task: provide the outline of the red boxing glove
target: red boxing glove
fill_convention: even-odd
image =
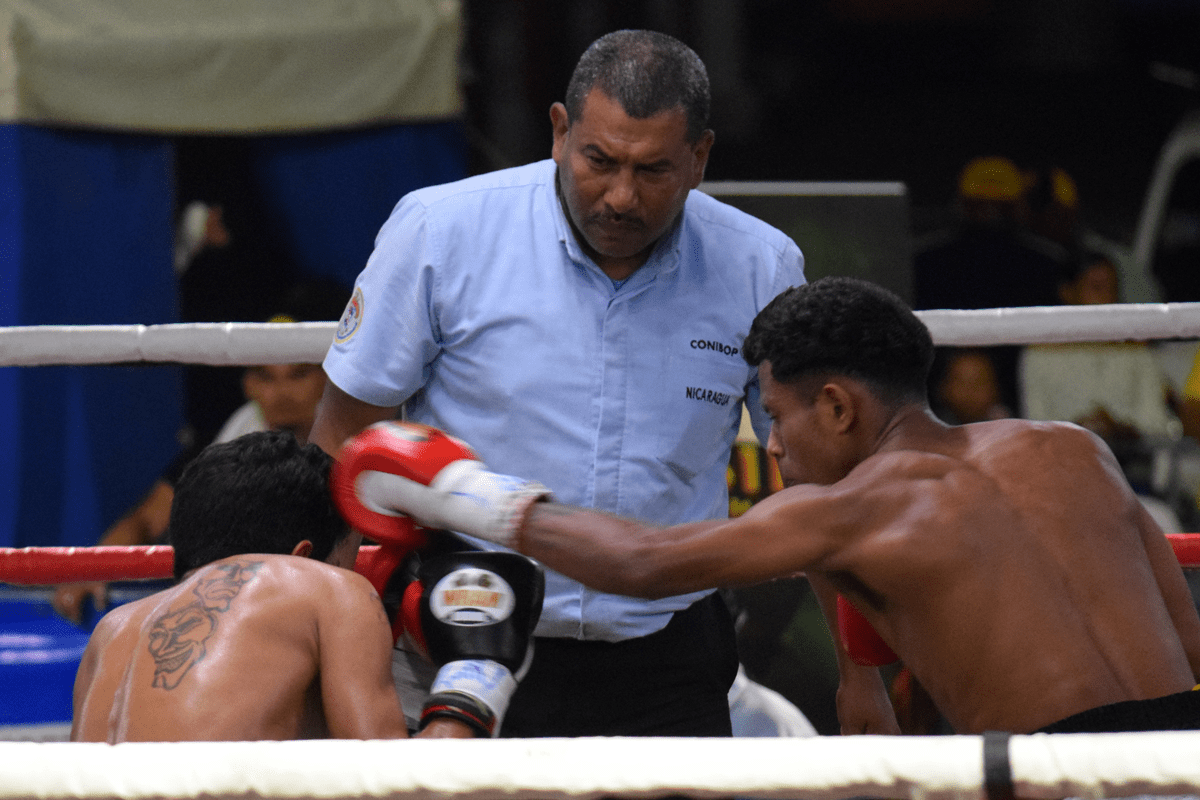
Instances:
[[[388,420],[370,426],[343,446],[331,475],[331,487],[339,508],[349,521],[365,535],[384,542],[403,538],[398,520],[410,517],[425,528],[451,530],[512,547],[531,504],[550,497],[549,489],[536,482],[490,472],[468,445],[432,427]]]
[[[390,623],[394,642],[407,631],[423,650],[424,642],[419,629],[419,616],[414,602],[421,596],[421,585],[416,579],[415,570],[418,563],[414,558],[414,550],[386,544],[378,546],[365,546],[360,548],[355,565],[355,571],[367,578],[381,598]],[[407,596],[415,593],[413,599]]]
[[[855,664],[866,666],[882,666],[897,662],[899,658],[861,613],[843,596],[839,594],[837,600],[838,633],[842,646]]]
[[[410,468],[424,463],[424,450],[417,447],[429,440],[428,433],[438,433],[442,441],[454,443],[455,460],[475,456],[466,446],[432,428],[405,423],[372,425],[347,442],[340,451],[331,471],[330,483],[333,499],[342,516],[363,535],[382,544],[387,543],[406,553],[424,545],[427,539],[426,533],[408,516],[398,511],[367,499],[356,489],[360,473],[374,471],[403,475],[415,479]]]

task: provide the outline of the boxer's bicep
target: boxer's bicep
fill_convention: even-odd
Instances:
[[[77,672],[73,689],[73,705],[71,741],[80,741],[82,727],[84,704],[93,680],[98,656],[99,646],[94,636],[86,646]]]
[[[111,708],[111,698],[96,699],[92,697],[94,684],[106,649],[114,637],[117,627],[114,621],[122,615],[118,612],[113,612],[98,623],[89,639],[81,658],[73,688],[73,704],[71,741],[84,741],[96,734],[95,725],[96,707]],[[106,722],[109,714],[105,713],[101,718]]]
[[[1200,683],[1200,620],[1185,578],[1169,542],[1158,525],[1144,508],[1139,503],[1135,508],[1139,531],[1161,593],[1188,659],[1196,681]]]
[[[407,730],[391,674],[393,637],[382,604],[367,580],[348,571],[325,598],[317,598],[321,694],[327,725],[333,738],[379,739],[407,737]]]

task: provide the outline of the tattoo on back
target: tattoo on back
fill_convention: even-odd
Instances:
[[[186,602],[182,600],[155,621],[149,634],[148,651],[156,663],[152,686],[169,690],[176,688],[192,666],[204,658],[207,643],[216,631],[219,614],[228,610],[244,585],[250,581],[264,561],[237,561],[220,565],[212,574],[199,581],[193,588],[195,598]]]

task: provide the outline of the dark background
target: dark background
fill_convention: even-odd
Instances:
[[[713,93],[712,126],[718,136],[706,177],[710,180],[815,181],[899,181],[907,187],[914,238],[949,224],[957,175],[966,162],[979,155],[1006,155],[1025,168],[1062,166],[1079,186],[1081,223],[1115,243],[1129,246],[1153,165],[1170,130],[1189,109],[1200,105],[1200,0],[639,0],[461,0],[465,27],[461,62],[469,172],[476,173],[546,158],[550,153],[549,106],[563,97],[572,67],[588,44],[603,33],[628,26],[664,30],[692,45],[708,65]],[[241,205],[251,218],[259,204],[245,166],[247,138],[199,136],[178,139],[180,201],[214,194]],[[255,219],[252,237],[281,262],[279,236]],[[257,319],[258,307],[232,318],[227,310],[213,319]],[[235,225],[239,211],[227,209]]]
[[[1005,154],[1025,167],[1056,163],[1077,180],[1084,222],[1108,237],[1128,244],[1152,165],[1165,136],[1197,96],[1188,71],[1200,68],[1200,2],[1185,0],[728,0],[609,2],[584,0],[467,0],[465,64],[473,172],[545,158],[550,150],[548,107],[562,97],[574,61],[595,36],[622,27],[650,27],[676,35],[693,46],[708,65],[714,93],[713,127],[718,136],[707,177],[712,180],[879,180],[904,182],[909,188],[915,233],[942,225],[960,167],[974,155]]]

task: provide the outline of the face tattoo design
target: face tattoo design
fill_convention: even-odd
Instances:
[[[176,688],[192,666],[205,657],[207,640],[216,632],[219,613],[227,611],[243,586],[251,580],[263,562],[234,562],[218,566],[215,575],[202,580],[192,589],[196,598],[180,608],[174,608],[156,620],[149,634],[148,650],[155,662],[155,670],[152,686],[169,690]]]

